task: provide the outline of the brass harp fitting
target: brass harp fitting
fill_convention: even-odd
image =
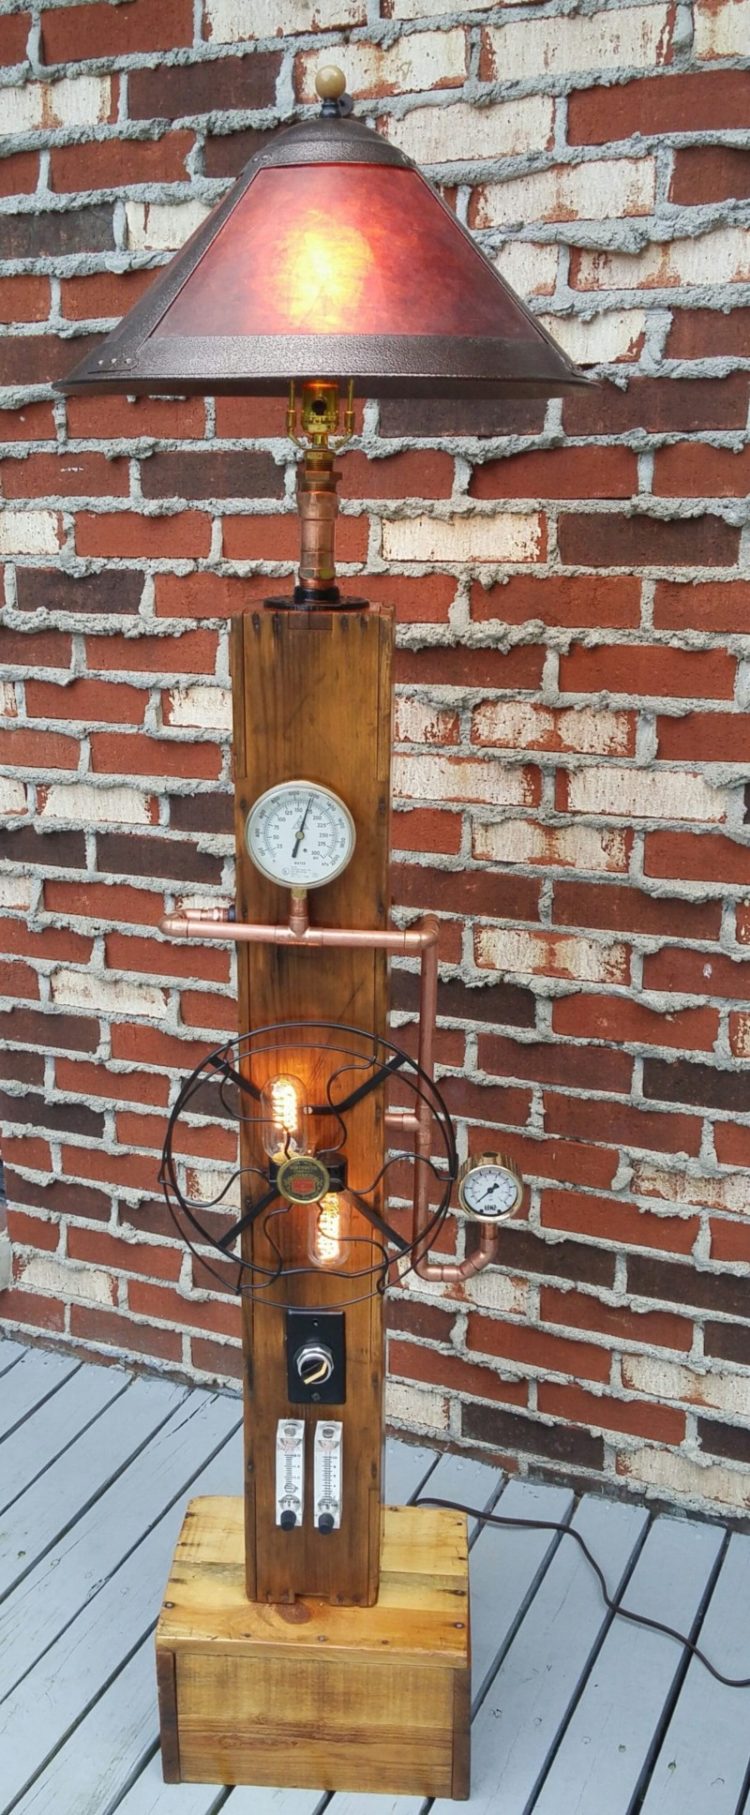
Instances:
[[[338,603],[340,596],[336,581],[334,546],[337,505],[337,488],[341,475],[334,467],[335,452],[350,439],[354,431],[353,380],[348,385],[343,436],[338,437],[340,401],[339,384],[332,381],[304,381],[302,388],[299,431],[297,425],[297,404],[294,381],[290,386],[287,414],[287,433],[304,452],[297,479],[297,494],[301,525],[301,551],[298,581],[294,596],[296,603]]]

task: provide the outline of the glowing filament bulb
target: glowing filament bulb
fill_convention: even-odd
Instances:
[[[342,1223],[342,1203],[338,1192],[327,1192],[314,1207],[310,1252],[311,1259],[321,1268],[339,1266],[343,1256]]]
[[[263,1143],[268,1154],[273,1158],[305,1150],[302,1132],[305,1104],[303,1085],[299,1079],[289,1074],[281,1074],[269,1080],[261,1092],[261,1112],[264,1124],[262,1133]]]

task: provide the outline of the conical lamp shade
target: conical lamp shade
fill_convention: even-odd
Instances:
[[[410,160],[370,129],[348,119],[323,117],[284,132],[249,164],[230,192],[119,326],[58,388],[65,391],[285,393],[291,379],[352,379],[360,395],[493,396],[554,395],[587,382],[509,288]]]

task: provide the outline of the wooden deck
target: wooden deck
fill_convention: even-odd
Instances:
[[[3,1341],[0,1348],[0,1805],[2,1815],[228,1815],[427,1815],[463,1809],[482,1815],[629,1815],[737,1815],[749,1805],[750,1692],[722,1688],[673,1641],[608,1616],[595,1580],[577,1546],[549,1532],[473,1530],[472,1569],[474,1723],[472,1796],[469,1803],[424,1802],[419,1798],[161,1784],[151,1635],[187,1497],[197,1493],[237,1493],[241,1476],[240,1401]],[[750,1674],[750,1537],[592,1496],[579,1499],[566,1488],[507,1480],[485,1465],[393,1442],[388,1451],[387,1496],[397,1504],[424,1490],[516,1515],[570,1521],[584,1534],[624,1603],[691,1632],[726,1673]]]

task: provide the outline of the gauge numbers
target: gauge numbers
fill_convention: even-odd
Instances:
[[[251,859],[262,874],[272,881],[295,889],[308,889],[323,885],[339,875],[352,857],[356,836],[354,822],[347,806],[333,791],[319,784],[299,780],[276,784],[259,797],[249,812],[246,823],[246,846]]]
[[[483,1221],[501,1221],[511,1218],[520,1208],[523,1197],[523,1180],[512,1162],[498,1154],[483,1154],[465,1162],[459,1174],[458,1185],[458,1200],[466,1214]]]

